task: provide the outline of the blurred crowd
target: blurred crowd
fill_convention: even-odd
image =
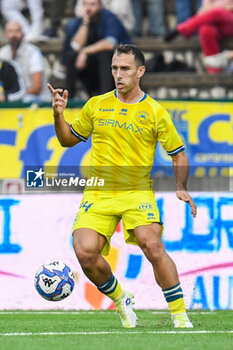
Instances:
[[[176,37],[180,36],[187,39],[194,35],[198,36],[203,54],[203,63],[208,73],[214,74],[227,70],[233,57],[232,51],[221,51],[220,40],[229,37],[233,37],[233,0],[173,0],[173,4],[176,10],[176,23],[171,26],[168,22],[164,12],[165,1],[161,0],[61,0],[1,0],[1,15],[6,43],[0,49],[0,102],[7,101],[40,102],[51,100],[47,87],[48,75],[45,61],[37,42],[43,42],[49,46],[51,41],[58,38],[63,41],[63,47],[59,67],[57,74],[63,77],[71,99],[76,97],[78,88],[84,89],[89,96],[105,92],[114,88],[113,80],[111,74],[111,58],[115,46],[120,43],[131,43],[135,37],[145,36],[158,37],[169,43]],[[68,4],[71,11],[71,16],[65,16]],[[45,16],[45,7],[49,9],[49,15]]]

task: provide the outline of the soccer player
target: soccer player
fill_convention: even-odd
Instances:
[[[140,80],[145,71],[145,61],[142,52],[133,45],[119,45],[115,50],[112,60],[112,73],[115,81],[116,89],[105,94],[93,97],[87,102],[75,120],[70,124],[64,120],[63,112],[66,106],[68,97],[68,91],[48,86],[53,96],[53,108],[55,128],[58,139],[63,147],[72,147],[81,141],[85,142],[92,133],[91,168],[94,173],[112,173],[107,179],[113,189],[84,191],[84,195],[73,228],[73,244],[76,255],[85,274],[97,287],[100,291],[112,299],[120,316],[123,327],[131,328],[136,326],[137,318],[132,306],[133,300],[133,294],[123,290],[119,282],[113,274],[109,265],[103,256],[108,254],[111,238],[119,221],[122,217],[125,239],[127,243],[138,244],[147,258],[151,262],[156,280],[163,292],[170,309],[174,327],[179,328],[188,328],[193,327],[186,313],[182,290],[175,264],[166,252],[161,239],[162,231],[162,224],[149,178],[157,142],[159,141],[172,159],[177,185],[176,196],[190,205],[192,216],[196,216],[197,211],[195,203],[187,191],[186,186],[188,175],[188,161],[183,144],[167,111],[159,104],[140,89]],[[126,173],[126,181],[122,183],[119,173]],[[130,170],[134,170],[133,177]]]

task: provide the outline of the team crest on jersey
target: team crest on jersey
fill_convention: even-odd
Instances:
[[[144,111],[141,111],[136,114],[136,119],[139,123],[144,124],[150,119],[150,116],[148,112]]]

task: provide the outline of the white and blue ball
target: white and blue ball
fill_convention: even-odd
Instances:
[[[40,267],[36,273],[35,278],[35,287],[39,294],[44,298],[51,301],[59,301],[64,299],[70,295],[74,288],[74,276],[70,268],[65,264],[58,261],[54,261],[49,263],[44,264]]]

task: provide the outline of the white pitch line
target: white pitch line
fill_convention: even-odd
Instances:
[[[36,336],[57,335],[102,335],[119,334],[123,335],[125,334],[129,335],[130,334],[134,335],[137,334],[186,334],[232,334],[233,330],[227,331],[221,331],[201,330],[199,331],[145,331],[147,332],[139,331],[134,331],[130,332],[128,331],[122,332],[113,331],[91,332],[51,332],[31,333],[32,332],[24,333],[0,333],[0,336]]]
[[[23,311],[0,311],[0,315],[3,314],[29,314],[43,314],[47,315],[51,314],[54,315],[58,314],[58,315],[62,314],[66,315],[67,314],[78,314],[76,315],[83,314],[90,314],[90,315],[98,313],[98,314],[102,314],[113,313],[113,310],[97,311],[71,311],[67,310],[61,311],[25,311],[21,310]],[[198,314],[205,315],[216,315],[216,311],[188,311],[188,314],[193,314],[200,315]],[[153,314],[169,314],[169,311],[152,311],[142,310],[144,311],[150,312]],[[140,311],[142,311],[141,310],[137,310]]]
[[[61,314],[65,315],[68,314],[94,314],[97,312],[93,311],[67,311],[63,310],[65,311],[0,311],[0,315],[3,314],[23,314],[45,314],[47,315],[52,314],[52,315],[56,314],[60,315]],[[99,310],[98,313],[102,313],[103,314],[107,312],[100,311]]]
[[[209,311],[203,312],[205,311],[189,312],[190,311],[186,312],[190,315],[191,314],[192,315],[196,315],[194,314],[199,315],[201,314],[202,315],[215,315],[216,317],[216,311],[211,311],[207,312]]]
[[[199,314],[204,315],[216,315],[216,311],[202,311],[196,310],[198,311],[188,311],[186,312],[190,315],[201,315]],[[166,314],[166,313],[170,314],[170,312],[168,311],[152,311],[152,314]]]

